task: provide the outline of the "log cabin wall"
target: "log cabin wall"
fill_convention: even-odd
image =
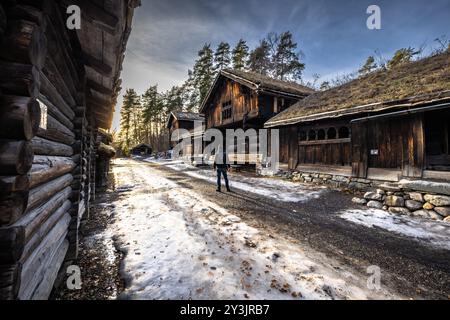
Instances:
[[[87,57],[81,47],[78,33],[67,29],[65,23],[65,10],[62,2],[54,0],[7,0],[0,3],[0,232],[0,299],[46,299],[50,294],[59,271],[64,262],[69,263],[78,256],[78,237],[81,221],[89,216],[89,203],[95,196],[96,137],[99,124],[107,127],[113,113],[103,112],[107,115],[97,116],[87,88],[86,63],[113,75],[114,91],[121,85],[114,70],[120,71],[121,60],[110,70],[106,70]],[[118,35],[122,50],[130,29],[127,10],[122,11],[125,17],[118,21],[125,27]],[[126,9],[128,5],[133,8],[138,4],[130,1],[120,7]]]
[[[236,122],[244,121],[243,120],[246,113],[250,119],[258,116],[258,95],[253,91],[240,84],[229,79],[225,79],[220,83],[218,88],[213,97],[211,106],[206,110],[207,128],[212,128],[230,125]]]

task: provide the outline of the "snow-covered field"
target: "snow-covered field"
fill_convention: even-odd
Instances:
[[[399,298],[383,287],[380,291],[368,289],[366,283],[368,275],[355,274],[333,260],[306,250],[296,241],[277,234],[271,234],[270,230],[253,228],[232,213],[215,203],[210,202],[194,191],[180,186],[175,182],[165,178],[156,170],[144,164],[117,159],[113,168],[117,190],[120,194],[113,207],[115,220],[110,231],[125,254],[122,273],[128,285],[122,298],[146,299],[344,299]],[[303,199],[303,194],[296,199]]]
[[[397,234],[409,237],[426,244],[440,248],[450,250],[450,225],[447,223],[439,221],[432,221],[404,216],[394,215],[382,210],[366,208],[368,209],[353,209],[347,210],[340,215],[343,219],[371,228],[378,227]]]
[[[231,188],[250,192],[284,202],[302,202],[318,198],[328,190],[324,187],[320,187],[303,184],[299,187],[300,184],[271,178],[255,177],[248,177],[231,173],[230,172],[229,177]],[[178,171],[182,171],[189,176],[211,182],[216,183],[216,174],[212,169],[198,168],[188,165],[178,160],[162,160],[146,159],[145,161],[162,165]],[[224,183],[222,178],[222,184]]]

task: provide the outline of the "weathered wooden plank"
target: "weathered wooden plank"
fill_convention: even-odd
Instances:
[[[33,293],[32,300],[47,300],[50,295],[59,271],[65,259],[69,246],[69,242],[65,239],[58,248],[52,258],[47,264],[47,266],[44,270],[44,274],[41,282]]]
[[[40,137],[36,137],[31,140],[34,155],[38,155],[59,156],[68,157],[74,154],[72,147],[65,144],[52,141]]]
[[[33,188],[38,185],[42,184],[65,174],[72,171],[75,166],[75,164],[71,158],[67,157],[43,156],[35,156],[34,158],[33,165],[30,172],[30,187]]]
[[[29,300],[42,280],[45,273],[45,269],[47,268],[47,262],[52,260],[52,258],[64,240],[67,234],[67,228],[70,221],[70,215],[64,215],[62,219],[58,222],[46,236],[44,240],[40,244],[28,259],[22,262],[23,266],[21,276],[21,286],[19,290],[18,298],[22,300]]]
[[[20,285],[20,274],[23,266],[19,263],[12,265],[0,265],[0,300],[12,300],[16,298]]]
[[[34,188],[30,190],[27,211],[31,210],[35,208],[39,205],[47,201],[54,194],[68,187],[72,183],[73,177],[70,173],[56,179]]]
[[[36,100],[28,97],[23,97],[4,95],[0,97],[0,139],[29,140],[35,136],[38,130],[41,116],[39,104]]]
[[[23,191],[27,191],[29,188],[29,179],[28,175],[22,175],[18,176],[0,176],[0,194],[9,194],[14,192]]]
[[[0,89],[6,94],[24,96],[29,96],[34,99],[38,96],[40,88],[40,76],[38,68],[32,65],[0,61]]]
[[[65,214],[70,210],[72,204],[68,199],[63,205],[56,210],[48,219],[43,222],[29,240],[25,244],[21,258],[21,260],[27,259],[38,246],[45,237],[49,232],[56,224],[62,217]]]
[[[27,173],[30,169],[32,165],[33,157],[33,152],[32,148],[31,143],[26,141],[22,141],[0,140],[0,175],[22,175]]]
[[[42,138],[65,144],[70,146],[74,143],[75,139],[75,135],[70,129],[66,127],[57,120],[51,116],[47,115],[47,128],[39,128],[37,135]]]
[[[0,57],[8,61],[29,64],[33,65],[40,69],[44,66],[45,58],[47,51],[47,41],[44,33],[41,27],[31,21],[21,20],[9,20],[7,28],[3,38],[2,46],[0,48]]]

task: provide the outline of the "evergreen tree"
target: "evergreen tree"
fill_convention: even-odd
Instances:
[[[194,111],[198,108],[199,102],[199,96],[198,89],[195,84],[195,80],[194,73],[192,70],[188,70],[188,78],[183,85],[183,96],[185,104],[185,110],[189,112]]]
[[[366,61],[364,65],[362,67],[358,72],[361,77],[370,73],[378,68],[378,66],[375,61],[375,59],[373,56],[369,56]]]
[[[260,41],[260,43],[258,47],[251,51],[247,65],[249,70],[265,75],[269,75],[268,74],[271,68],[270,46],[267,40],[264,39]]]
[[[199,103],[201,103],[206,96],[214,79],[213,60],[213,53],[210,47],[210,44],[205,44],[203,48],[198,52],[198,59],[195,64],[193,74],[195,87],[196,87],[198,91],[198,95]]]
[[[240,39],[237,44],[232,53],[232,65],[234,69],[238,70],[242,70],[245,68],[248,57],[248,51],[249,49],[246,43],[247,42],[242,39]]]
[[[218,46],[214,54],[214,70],[215,72],[219,72],[221,70],[230,66],[231,59],[230,54],[230,46],[229,44],[225,42],[221,42]]]
[[[121,110],[121,135],[120,133],[121,139],[121,148],[127,153],[131,146],[132,142],[133,134],[133,130],[135,126],[135,119],[134,115],[136,107],[139,103],[139,97],[134,89],[127,89],[125,94],[123,97],[123,104]]]
[[[297,43],[293,42],[292,34],[288,31],[280,35],[275,55],[273,56],[274,74],[275,77],[281,80],[301,80],[302,72],[305,67],[304,63],[300,63],[300,54],[297,50]]]

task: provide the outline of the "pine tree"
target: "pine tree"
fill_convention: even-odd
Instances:
[[[214,79],[213,60],[213,53],[210,47],[210,44],[205,44],[203,48],[198,52],[198,59],[195,64],[193,74],[195,87],[196,87],[198,91],[198,95],[199,103],[201,103],[206,96]]]
[[[267,40],[264,39],[260,41],[260,43],[258,47],[251,51],[247,65],[249,70],[252,71],[257,72],[264,75],[268,75],[271,68],[270,46]]]
[[[247,42],[242,39],[240,39],[237,44],[232,53],[232,64],[234,69],[238,70],[242,70],[245,68],[248,57],[248,51],[249,49],[246,43]]]
[[[230,46],[229,44],[225,42],[221,42],[218,46],[214,54],[214,70],[216,73],[225,68],[229,68],[231,60],[230,53]]]
[[[292,35],[289,31],[283,33],[279,36],[279,40],[276,51],[275,55],[273,56],[274,74],[275,77],[281,80],[301,80],[302,72],[305,67],[304,63],[300,63],[300,54],[297,50],[297,43],[293,42]]]
[[[131,146],[135,119],[134,114],[136,106],[139,102],[139,97],[134,89],[127,89],[125,94],[123,97],[123,104],[121,110],[121,125],[120,123],[121,131],[121,147],[125,152],[127,154]]]
[[[358,72],[361,77],[370,73],[378,68],[378,66],[375,61],[375,59],[373,56],[369,56],[366,61],[365,63]]]

